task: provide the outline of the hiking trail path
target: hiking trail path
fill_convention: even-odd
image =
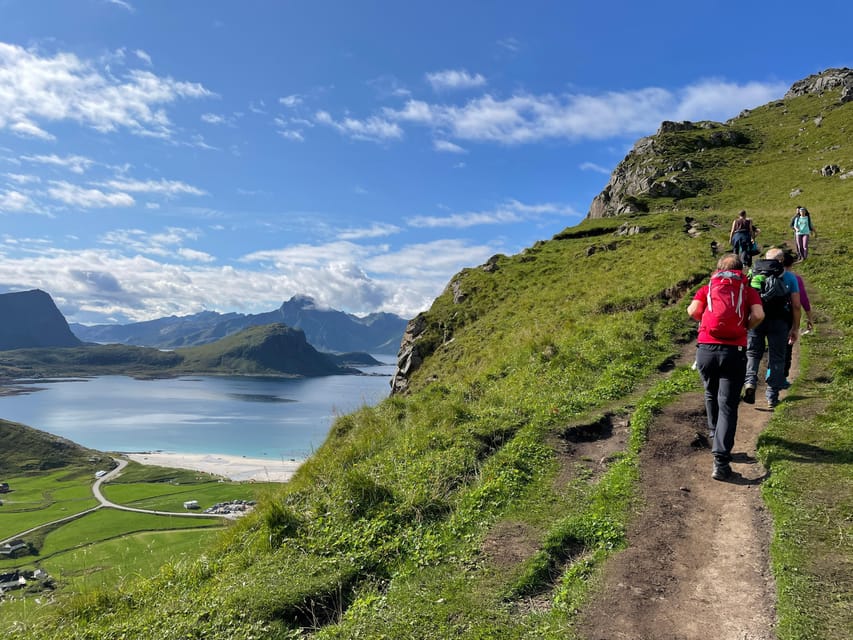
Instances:
[[[612,557],[604,567],[600,589],[583,610],[576,629],[587,640],[775,640],[775,586],[768,561],[772,522],[760,495],[760,486],[767,474],[756,458],[756,440],[773,413],[764,405],[763,384],[759,386],[755,405],[741,403],[732,466],[734,475],[725,483],[711,479],[713,457],[696,435],[708,433],[702,393],[685,393],[656,416],[640,456],[640,482],[638,512],[629,528],[627,548]],[[798,373],[798,350],[795,346],[791,375]],[[692,344],[684,354],[692,360]]]

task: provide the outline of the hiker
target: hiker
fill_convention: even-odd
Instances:
[[[798,337],[801,312],[799,285],[793,273],[785,270],[783,265],[784,253],[782,249],[774,248],[767,251],[764,260],[757,260],[751,273],[750,284],[759,289],[765,314],[764,322],[749,331],[747,351],[747,368],[743,399],[747,404],[754,404],[760,363],[766,348],[768,352],[768,365],[765,394],[768,408],[773,410],[779,403],[779,392],[784,388],[784,366],[788,343],[793,345]]]
[[[801,309],[805,313],[807,320],[805,333],[813,331],[813,316],[809,298],[803,281],[800,275],[792,271],[792,266],[795,260],[795,255],[787,250],[784,254],[783,264],[786,270],[792,273],[795,277],[798,283],[800,296]],[[782,384],[782,388],[786,389],[791,386],[788,379],[792,362],[793,344],[789,343],[787,346],[784,373],[785,379]]]
[[[753,245],[758,231],[754,226],[752,220],[748,218],[746,210],[741,210],[737,218],[733,221],[730,232],[730,242],[732,247],[732,251],[741,259],[743,265],[750,266],[752,262],[753,250]]]
[[[803,261],[808,257],[809,247],[809,239],[811,235],[816,236],[816,230],[814,226],[809,212],[805,207],[797,206],[796,213],[791,219],[790,226],[794,229],[795,239],[795,245],[797,249],[798,261]]]
[[[721,257],[709,282],[698,290],[688,308],[688,316],[700,322],[696,362],[705,390],[705,406],[714,462],[712,477],[717,480],[726,480],[732,473],[730,465],[736,430],[741,390],[745,380],[746,362],[747,332],[760,324],[765,316],[759,292],[750,286],[743,269],[743,264],[738,256],[730,253]]]

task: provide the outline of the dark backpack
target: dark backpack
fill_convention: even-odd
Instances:
[[[701,320],[702,324],[710,336],[719,340],[735,340],[745,335],[746,331],[746,315],[744,290],[746,283],[743,274],[739,271],[721,271],[712,275],[708,287],[706,299],[706,307]]]
[[[783,277],[785,269],[782,263],[777,260],[762,259],[755,262],[751,272],[750,285],[759,292],[766,315],[772,317],[785,316],[791,312],[791,292]]]

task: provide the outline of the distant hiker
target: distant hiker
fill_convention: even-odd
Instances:
[[[774,248],[767,251],[765,260],[757,260],[751,272],[750,284],[759,291],[765,314],[764,322],[749,331],[747,353],[747,368],[743,399],[747,404],[754,404],[759,368],[766,346],[768,353],[768,365],[765,394],[768,408],[773,409],[778,405],[780,391],[785,388],[784,366],[788,344],[796,342],[799,330],[801,310],[799,285],[793,273],[785,270],[783,265],[784,253],[782,249]]]
[[[745,380],[746,362],[747,332],[760,324],[765,316],[759,292],[748,284],[740,258],[734,254],[724,254],[717,263],[717,269],[712,275],[709,282],[698,290],[688,308],[689,317],[700,322],[696,362],[705,390],[705,405],[714,461],[712,478],[725,481],[731,474],[731,453],[734,443],[741,390]]]
[[[746,210],[741,210],[737,218],[733,221],[730,233],[730,242],[732,247],[732,251],[738,256],[743,264],[748,266],[752,264],[753,248],[753,244],[758,231],[754,226],[752,220],[748,218]]]
[[[816,235],[816,230],[813,224],[810,214],[806,208],[798,206],[795,215],[791,218],[790,226],[794,229],[795,239],[799,261],[803,261],[808,257],[809,247],[809,239],[811,235]]]
[[[801,307],[807,317],[806,332],[811,332],[813,329],[813,316],[809,298],[802,277],[791,270],[795,257],[791,252],[785,252],[783,262],[786,270],[794,275],[798,283],[800,296]],[[790,383],[788,379],[792,362],[793,348],[793,344],[788,343],[786,353],[784,372],[785,379],[782,386],[786,388],[790,387]]]

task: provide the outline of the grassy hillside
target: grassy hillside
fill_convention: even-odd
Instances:
[[[11,476],[33,471],[42,471],[67,467],[83,468],[88,476],[90,471],[103,468],[106,460],[109,469],[114,466],[107,456],[98,451],[87,449],[68,440],[16,423],[0,419],[0,482]]]
[[[351,369],[339,366],[334,358],[316,351],[305,339],[304,332],[279,324],[252,327],[209,344],[170,351],[120,344],[98,345],[94,344],[71,348],[19,349],[0,352],[0,379],[100,375],[129,375],[139,377],[162,377],[186,374],[207,374],[309,376],[354,373]]]
[[[695,372],[671,365],[696,329],[685,316],[687,298],[713,267],[710,240],[726,246],[730,222],[745,207],[761,229],[765,245],[790,241],[788,223],[796,203],[809,207],[819,231],[811,259],[800,268],[818,310],[818,329],[803,345],[803,375],[763,436],[762,456],[772,475],[763,488],[776,520],[773,556],[779,594],[780,638],[842,638],[850,627],[851,563],[851,372],[850,216],[853,211],[853,181],[813,173],[830,161],[853,170],[853,105],[838,106],[838,93],[828,92],[758,108],[729,125],[744,133],[744,145],[709,149],[693,143],[693,131],[666,133],[659,141],[665,164],[695,157],[703,186],[694,199],[644,198],[646,213],[587,221],[521,253],[458,274],[424,317],[417,345],[425,360],[409,379],[409,392],[337,419],[327,441],[278,495],[222,537],[200,563],[172,563],[154,581],[90,594],[60,608],[53,623],[28,629],[29,638],[146,638],[572,638],[572,622],[601,563],[625,542],[637,471],[637,455],[656,410],[682,392],[699,388]],[[575,455],[575,443],[627,420],[631,428],[623,446],[594,461]],[[640,228],[636,235],[619,235],[623,224]],[[695,219],[688,234],[684,217]]]

